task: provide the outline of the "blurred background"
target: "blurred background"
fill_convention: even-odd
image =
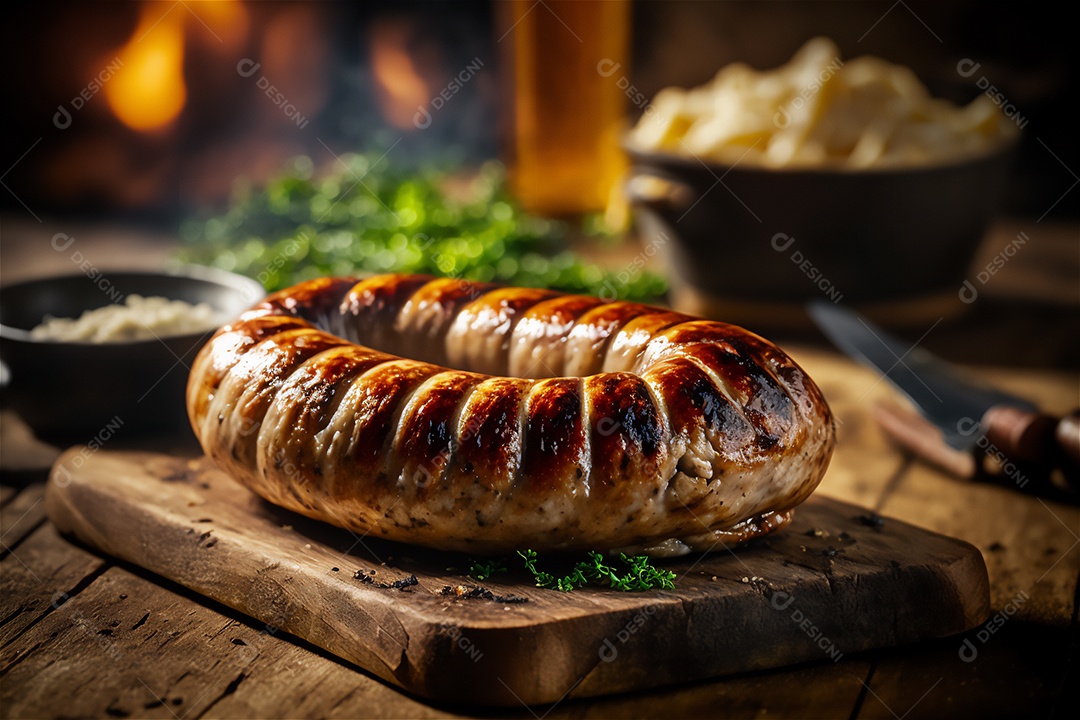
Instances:
[[[334,160],[333,153],[393,148],[396,166],[436,162],[461,166],[496,157],[531,164],[530,149],[513,138],[515,112],[521,125],[561,115],[578,135],[603,137],[608,125],[641,115],[642,105],[664,87],[702,85],[726,64],[739,60],[761,69],[782,65],[807,40],[819,34],[833,38],[845,59],[868,53],[910,66],[935,95],[966,104],[981,92],[974,77],[960,76],[957,61],[970,57],[1030,123],[1005,210],[1040,215],[1043,199],[1068,188],[1069,170],[1040,148],[1036,135],[1066,163],[1078,155],[1071,110],[1077,89],[1077,61],[1066,10],[1054,3],[913,2],[897,6],[888,2],[544,2],[384,2],[344,3],[144,0],[137,2],[24,3],[10,10],[1,36],[10,71],[0,80],[7,98],[3,209],[88,216],[136,218],[161,225],[228,199],[237,178],[265,183],[293,156],[306,153],[320,163]],[[1071,193],[1053,210],[1056,216],[1076,218],[1080,195]],[[624,66],[613,77],[601,78],[594,68],[607,57]],[[514,93],[515,59],[522,93],[532,92],[543,108]],[[599,210],[603,193],[591,193],[580,204]],[[616,87],[625,75],[634,89]],[[541,129],[558,134],[555,121]]]
[[[884,317],[916,325],[929,317],[1007,317],[1028,338],[1034,312],[1042,321],[1027,362],[1072,366],[1080,356],[1077,337],[1078,153],[1074,113],[1079,68],[1065,5],[974,2],[572,2],[560,0],[347,3],[141,0],[137,2],[24,3],[12,8],[3,27],[5,125],[0,196],[0,272],[5,283],[51,273],[80,272],[54,239],[62,232],[100,269],[193,260],[256,277],[271,289],[314,275],[365,270],[417,270],[665,302],[680,283],[678,267],[630,211],[623,188],[632,165],[619,141],[662,87],[700,85],[734,60],[762,69],[779,66],[814,35],[831,37],[845,59],[870,54],[911,67],[934,95],[965,104],[992,86],[1023,116],[1023,131],[1007,187],[991,209],[996,221],[960,259],[967,270],[927,294],[949,298],[948,307]],[[726,274],[768,277],[769,263],[791,266],[790,259],[768,249],[748,267],[729,261],[722,243],[743,243],[717,226],[717,252],[692,259],[722,280]],[[957,291],[1023,233],[1026,250],[985,285],[984,303],[956,302]],[[738,295],[693,305],[798,336],[803,322],[786,322],[776,311],[740,313]],[[971,350],[960,320],[949,349],[964,359],[1016,360],[998,346]],[[863,272],[883,250],[867,235],[864,258],[848,256],[834,274]],[[797,293],[775,292],[794,311],[816,290],[809,283]],[[910,245],[934,264],[933,238],[912,237]],[[873,310],[878,297],[853,288],[845,294]],[[693,210],[701,216],[722,192],[719,188]]]

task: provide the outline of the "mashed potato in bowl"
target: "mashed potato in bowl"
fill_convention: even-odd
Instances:
[[[668,88],[660,91],[627,140],[634,149],[694,157],[706,162],[780,168],[834,167],[851,169],[922,166],[950,162],[990,152],[1017,135],[1018,130],[989,98],[982,95],[964,108],[933,97],[910,69],[868,55],[844,62],[835,43],[825,38],[815,38],[804,45],[785,66],[760,72],[740,62],[724,67],[709,84],[694,89]]]
[[[221,320],[208,303],[195,305],[179,300],[172,300],[162,297],[145,297],[131,293],[123,304],[114,304],[86,311],[78,318],[59,318],[48,316],[30,332],[31,339],[41,341],[97,343],[117,343],[204,332],[214,329]]]

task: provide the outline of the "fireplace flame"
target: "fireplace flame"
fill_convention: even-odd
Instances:
[[[416,130],[415,118],[418,111],[426,107],[430,100],[429,87],[421,75],[408,51],[409,29],[404,23],[384,20],[373,29],[370,37],[373,75],[378,87],[377,100],[383,115],[389,123],[401,129]]]
[[[213,41],[210,47],[217,45],[221,51],[237,51],[247,39],[249,27],[248,12],[239,0],[213,0],[189,5],[190,11],[186,20],[194,30],[205,30],[211,37]]]
[[[179,9],[168,11],[169,6],[162,3],[148,2],[143,5],[138,25],[127,44],[120,49],[117,56],[122,63],[121,68],[104,88],[108,104],[116,116],[128,127],[145,132],[153,131],[167,126],[175,120],[185,104],[187,92],[183,75],[184,43],[183,14]]]

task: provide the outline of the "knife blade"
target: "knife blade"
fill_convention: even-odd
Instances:
[[[1000,456],[1049,469],[1055,467],[1063,469],[1071,485],[1074,477],[1080,477],[1080,409],[1060,419],[1043,414],[1030,401],[974,381],[954,366],[909,342],[893,336],[857,313],[841,306],[818,300],[808,306],[808,313],[827,337],[846,354],[878,372],[914,405],[924,418],[937,428],[943,441],[951,448],[966,452],[992,452]]]

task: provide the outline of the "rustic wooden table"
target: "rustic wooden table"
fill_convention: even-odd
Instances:
[[[44,471],[58,451],[35,441],[16,416],[3,412],[0,444],[0,711],[4,717],[94,716],[99,717],[426,717],[437,716],[606,717],[790,716],[811,717],[1078,716],[1080,661],[1080,508],[992,485],[967,483],[946,476],[889,446],[869,416],[872,403],[896,398],[889,386],[808,335],[783,343],[822,386],[839,420],[837,454],[819,492],[968,541],[982,550],[991,579],[994,620],[979,632],[916,646],[881,650],[785,669],[740,675],[646,693],[587,700],[566,700],[550,707],[492,711],[481,708],[434,706],[407,695],[315,648],[143,571],[94,554],[61,538],[45,517],[42,503]],[[991,281],[969,315],[938,324],[921,345],[972,367],[972,374],[1063,413],[1080,404],[1080,271],[1077,227],[1043,225],[1028,233],[1034,240]],[[42,249],[56,229],[34,229],[39,241],[5,253],[4,280],[70,269],[70,259]],[[87,231],[79,235],[98,266],[119,257],[115,235],[97,237]],[[981,262],[988,262],[1021,226],[1002,224],[988,237]],[[190,438],[157,438],[134,444],[159,449],[190,447]],[[166,246],[142,250],[140,262],[154,264]]]

